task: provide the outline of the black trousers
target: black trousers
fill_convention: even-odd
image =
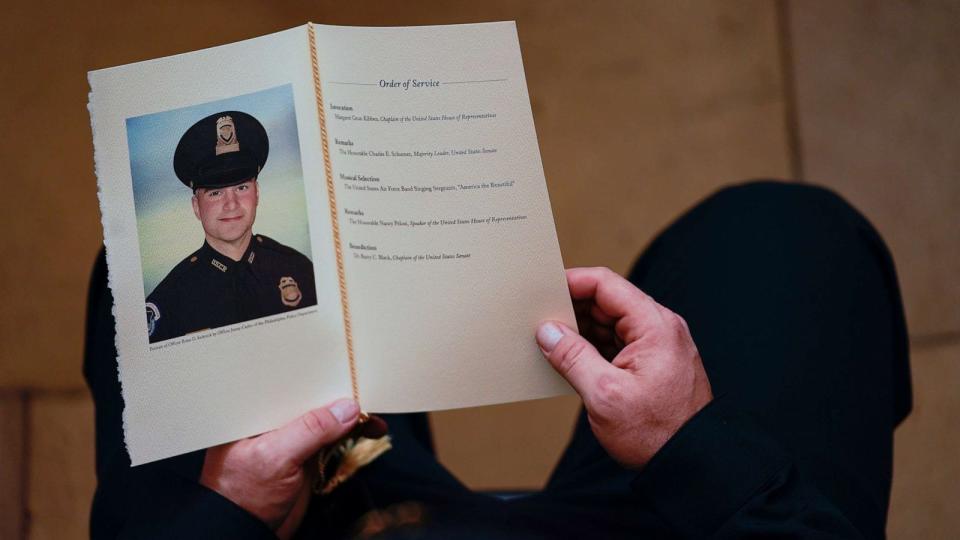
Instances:
[[[799,184],[753,182],[721,190],[696,206],[663,231],[642,254],[629,275],[630,281],[687,320],[717,399],[746,416],[787,453],[814,498],[824,498],[866,537],[883,537],[891,481],[893,428],[908,414],[911,404],[907,335],[894,267],[889,253],[873,227],[843,199],[825,189]],[[645,506],[631,487],[638,474],[617,466],[599,446],[582,412],[570,443],[543,492],[507,501],[469,491],[435,460],[424,415],[388,415],[395,447],[331,497],[315,500],[301,536],[318,538],[335,526],[344,534],[380,530],[376,520],[409,514],[411,500],[424,515],[421,525],[391,529],[392,537],[670,537],[676,533],[660,515]],[[362,511],[387,508],[387,512],[357,520]],[[680,473],[675,482],[695,481]],[[733,463],[739,456],[720,456]]]
[[[892,431],[911,409],[907,333],[893,263],[881,239],[866,220],[836,194],[807,185],[755,182],[720,190],[688,212],[658,236],[642,254],[628,277],[633,283],[686,319],[707,371],[716,398],[676,433],[640,474],[618,467],[600,447],[581,413],[569,445],[543,491],[509,500],[471,492],[435,460],[425,415],[388,415],[394,448],[327,497],[314,497],[298,538],[386,535],[395,538],[461,538],[824,537],[883,537],[891,478]],[[98,486],[90,519],[93,538],[269,538],[273,535],[259,520],[197,483],[204,451],[132,468],[122,442],[120,390],[116,374],[112,305],[102,253],[91,284],[84,370],[96,404]]]

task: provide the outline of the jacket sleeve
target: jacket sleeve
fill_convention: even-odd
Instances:
[[[93,539],[112,538],[207,538],[272,539],[276,537],[264,523],[219,494],[199,484],[198,480],[204,457],[204,450],[132,468],[123,440],[122,425],[123,404],[117,374],[114,319],[112,313],[113,300],[107,285],[105,260],[102,250],[95,267],[89,291],[84,366],[84,373],[93,396],[96,410],[96,470],[98,483],[91,514],[90,533]]]
[[[862,538],[861,534],[834,504],[801,477],[788,455],[747,418],[730,410],[729,404],[722,397],[716,399],[696,415],[674,435],[633,482],[633,490],[647,504],[682,538]]]

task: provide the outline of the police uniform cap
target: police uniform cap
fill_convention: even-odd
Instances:
[[[174,154],[174,171],[181,182],[192,189],[204,188],[208,189],[225,187],[237,184],[258,176],[267,159],[269,148],[268,136],[262,124],[250,114],[238,111],[223,111],[208,116],[193,124],[181,137]]]

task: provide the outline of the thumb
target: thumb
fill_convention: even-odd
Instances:
[[[601,356],[594,346],[573,330],[560,322],[548,321],[541,324],[536,333],[537,341],[548,360],[557,372],[567,380],[587,403],[599,386],[599,379],[604,376],[619,377],[618,369]]]
[[[271,432],[262,435],[263,442],[271,447],[271,454],[282,460],[291,460],[299,465],[322,448],[346,435],[358,420],[360,410],[359,406],[353,399],[341,399],[326,407],[311,410],[293,421]]]

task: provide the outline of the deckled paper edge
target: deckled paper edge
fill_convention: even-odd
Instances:
[[[95,91],[94,72],[90,71],[87,75],[89,90],[87,107],[90,117],[94,151],[94,171],[97,178],[97,195],[103,233],[103,242],[107,267],[107,284],[113,299],[115,295],[111,245],[108,236],[109,226],[107,213],[105,208],[106,204],[103,186],[104,180],[101,174],[100,162],[102,157],[101,142],[98,133],[97,124],[98,120],[95,108],[94,97]],[[125,398],[123,365],[120,361],[119,352],[120,348],[119,337],[119,318],[115,299],[111,306],[111,314],[114,320],[114,346],[117,355],[114,359],[121,392],[123,443],[131,462],[135,462],[127,441],[128,423],[128,412]]]

